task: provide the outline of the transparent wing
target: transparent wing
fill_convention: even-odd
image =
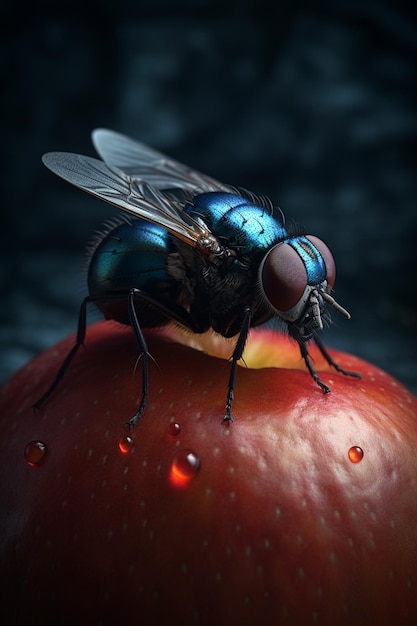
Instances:
[[[120,169],[106,164],[99,160],[86,156],[70,153],[52,152],[44,155],[42,160],[46,167],[59,176],[79,188],[135,216],[157,224],[165,228],[172,234],[194,247],[199,247],[208,254],[219,250],[219,244],[217,240],[203,224],[196,221],[186,214],[177,204],[174,199],[139,178],[134,178]]]
[[[166,189],[179,188],[196,193],[219,190],[230,191],[229,187],[210,177],[176,161],[153,149],[141,143],[131,139],[119,133],[105,129],[95,129],[92,134],[92,141],[98,153],[107,165],[117,167],[135,179],[146,180],[149,184],[158,189]]]

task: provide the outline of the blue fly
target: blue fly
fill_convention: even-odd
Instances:
[[[329,321],[328,305],[348,319],[350,314],[331,296],[336,274],[334,259],[328,247],[315,236],[301,235],[297,227],[287,228],[282,212],[274,207],[269,199],[219,182],[123,135],[100,128],[92,134],[94,145],[102,160],[71,153],[54,152],[43,155],[43,162],[52,172],[85,191],[118,207],[128,215],[110,225],[93,246],[88,269],[88,295],[81,305],[76,343],[64,361],[50,387],[34,406],[39,409],[56,388],[85,338],[87,304],[94,303],[107,318],[132,326],[142,359],[142,394],[139,408],[128,423],[133,428],[145,409],[148,395],[148,348],[141,328],[161,327],[173,321],[196,333],[202,333],[210,329],[225,337],[236,337],[231,363],[224,420],[231,422],[237,363],[243,353],[249,330],[274,318],[283,320],[291,337],[298,343],[302,357],[313,379],[326,394],[331,390],[317,375],[308,351],[308,341],[313,340],[329,364],[342,374],[359,377],[356,373],[343,370],[328,353],[319,335],[325,321]]]

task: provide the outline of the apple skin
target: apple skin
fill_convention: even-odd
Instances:
[[[35,358],[7,382],[0,396],[0,568],[3,624],[188,625],[244,626],[258,624],[400,625],[417,624],[417,398],[385,372],[354,356],[330,351],[342,367],[362,373],[362,381],[332,372],[313,348],[315,367],[333,392],[323,395],[304,368],[297,349],[285,336],[265,331],[252,332],[244,359],[251,367],[238,369],[232,425],[223,424],[229,363],[172,341],[165,331],[148,333],[149,350],[155,362],[150,361],[150,393],[147,409],[131,435],[134,445],[124,454],[118,445],[129,433],[125,425],[140,401],[140,368],[133,374],[138,352],[131,329],[103,321],[88,328],[86,348],[80,350],[60,386],[36,416],[31,407],[49,385],[75,338],[69,338]],[[46,445],[39,463],[31,466],[25,458],[40,460],[25,447],[32,441]],[[356,446],[363,450],[363,460],[351,462],[348,452]],[[288,367],[264,367],[275,360]]]

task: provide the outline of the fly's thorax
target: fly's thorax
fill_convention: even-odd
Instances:
[[[280,220],[271,213],[271,208],[268,204],[268,209],[261,205],[263,200],[259,199],[260,206],[255,203],[256,197],[251,195],[251,199],[235,193],[219,192],[209,192],[197,195],[186,209],[187,213],[195,219],[203,221],[224,247],[235,251],[239,257],[251,259],[255,262],[272,246],[279,241],[283,240],[288,234]]]

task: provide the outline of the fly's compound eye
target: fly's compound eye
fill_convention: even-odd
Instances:
[[[271,304],[277,311],[281,312],[290,310],[299,302],[305,291],[307,284],[307,275],[305,266],[302,260],[295,250],[289,244],[281,243],[272,248],[266,256],[261,268],[261,282],[265,296]]]
[[[294,240],[290,243],[281,243],[272,248],[266,256],[260,268],[261,283],[265,297],[283,318],[289,321],[295,321],[300,315],[310,296],[312,288],[325,281],[327,282],[326,289],[330,293],[335,281],[336,271],[333,257],[327,246],[319,238],[312,236],[307,236]]]
[[[334,259],[332,253],[324,242],[318,238],[309,234],[306,238],[311,242],[321,255],[325,265],[326,270],[327,292],[329,293],[334,286],[336,277],[336,268]]]

